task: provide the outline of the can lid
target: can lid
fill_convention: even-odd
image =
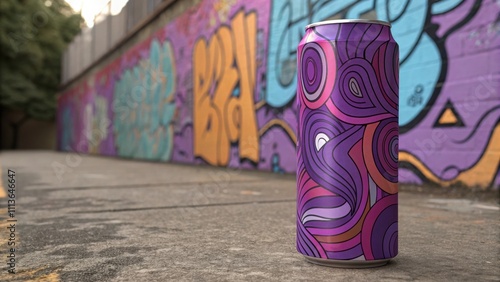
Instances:
[[[374,24],[378,24],[385,25],[391,27],[391,24],[388,22],[379,20],[359,19],[339,19],[337,20],[331,20],[318,22],[307,25],[305,29],[307,30],[308,29],[316,26],[333,24],[354,23],[361,23]]]

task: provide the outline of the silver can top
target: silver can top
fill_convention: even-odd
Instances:
[[[353,23],[361,23],[374,24],[378,24],[385,25],[391,27],[391,24],[388,22],[379,20],[359,19],[339,19],[337,20],[331,20],[318,22],[310,24],[306,26],[306,30],[310,28],[322,25],[336,24]]]

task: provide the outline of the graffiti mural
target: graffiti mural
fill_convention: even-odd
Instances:
[[[245,14],[241,11],[234,16],[229,27],[221,26],[208,42],[203,38],[195,43],[193,58],[193,86],[194,104],[193,115],[195,123],[194,130],[194,155],[201,157],[210,164],[226,166],[229,162],[230,144],[239,141],[239,158],[247,158],[255,163],[259,162],[259,148],[255,113],[254,100],[256,73],[255,57],[256,49],[256,13]]]
[[[67,94],[59,98],[58,102],[59,105],[64,104],[64,107],[58,111],[58,134],[59,142],[58,146],[60,150],[67,151],[81,152],[82,153],[88,152],[89,146],[89,133],[91,126],[90,122],[91,120],[88,112],[90,107],[92,106],[92,96],[89,89],[88,83],[86,81],[72,89],[68,90]]]
[[[399,115],[400,181],[410,183],[433,183],[445,186],[462,183],[468,186],[500,187],[500,65],[496,63],[500,58],[500,2],[493,0],[401,1],[349,0],[202,0],[162,26],[140,30],[142,41],[119,48],[112,61],[97,67],[83,78],[69,86],[59,98],[58,131],[59,149],[132,158],[265,170],[280,173],[293,173],[296,168],[295,147],[297,140],[296,127],[298,110],[295,105],[297,79],[296,48],[305,31],[303,27],[312,22],[342,18],[358,18],[379,19],[391,22],[391,30],[400,47],[400,80]]]
[[[495,57],[499,59],[498,52],[500,42],[499,3],[495,1],[440,1],[430,7],[429,16],[424,28],[439,48],[440,60],[434,62],[428,61],[427,64],[439,63],[440,74],[430,96],[425,91],[425,84],[419,94],[423,99],[424,108],[414,113],[415,117],[404,129],[400,142],[401,180],[405,182],[430,182],[446,186],[460,183],[469,186],[478,186],[482,187],[495,186],[495,177],[499,170],[500,158],[499,144],[500,118],[500,67],[487,62]],[[411,113],[412,104],[401,99],[401,114]],[[409,73],[423,60],[416,57],[414,67],[408,69]],[[407,97],[415,96],[419,89],[415,88],[415,93],[406,92]]]
[[[117,154],[124,157],[148,159],[156,159],[166,161],[170,159],[173,146],[173,130],[172,121],[175,111],[174,93],[175,89],[175,63],[171,45],[168,40],[161,44],[154,38],[150,45],[149,53],[145,58],[140,60],[131,68],[125,70],[114,88],[113,106],[115,113],[114,119]]]

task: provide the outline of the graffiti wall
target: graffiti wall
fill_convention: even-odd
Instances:
[[[58,114],[59,150],[133,158],[262,170],[280,173],[293,173],[296,169],[295,146],[297,141],[295,100],[297,79],[296,66],[296,47],[308,23],[337,18],[378,18],[392,23],[392,32],[400,49],[400,139],[399,143],[400,181],[407,183],[432,183],[441,185],[464,184],[470,187],[500,187],[500,49],[500,1],[492,0],[401,1],[309,0],[203,0],[149,35],[148,39],[126,50],[109,64],[100,66],[89,75],[70,86],[60,95]]]

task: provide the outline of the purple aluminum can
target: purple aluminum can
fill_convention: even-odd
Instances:
[[[399,64],[398,46],[391,35],[390,24],[386,22],[365,20],[336,20],[312,24],[306,27],[306,32],[297,49],[298,69],[297,103],[298,107],[297,178],[297,250],[311,262],[330,266],[345,267],[371,267],[383,265],[398,254],[398,83]]]

